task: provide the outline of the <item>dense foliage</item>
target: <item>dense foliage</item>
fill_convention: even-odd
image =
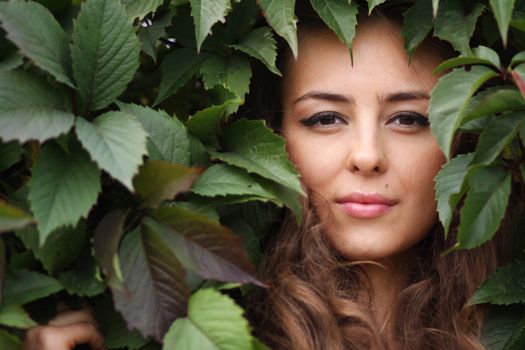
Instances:
[[[253,65],[262,65],[278,76],[276,40],[285,40],[294,55],[298,55],[294,0],[71,0],[0,1],[0,251],[0,348],[19,349],[24,330],[51,317],[61,302],[72,308],[90,304],[101,322],[108,349],[262,349],[266,347],[251,335],[251,328],[237,303],[252,285],[263,286],[254,272],[260,257],[259,240],[279,222],[282,207],[288,207],[299,221],[302,191],[296,171],[286,156],[283,139],[270,131],[262,120],[248,120],[238,112],[250,88]],[[525,175],[524,146],[525,132],[525,0],[416,0],[404,14],[403,35],[410,55],[429,33],[451,43],[459,56],[443,63],[437,70],[449,70],[431,94],[430,118],[433,133],[448,156],[457,131],[480,135],[476,151],[453,158],[438,175],[436,187],[440,219],[448,233],[455,207],[462,203],[456,249],[472,249],[491,239],[499,228],[512,193],[521,198]],[[403,1],[309,0],[319,16],[351,48],[359,6],[365,11]],[[525,302],[524,263],[519,260],[499,269],[478,291],[471,303],[518,304]],[[491,349],[517,349],[525,347],[525,313],[519,308],[495,308],[486,324],[484,343]],[[521,214],[524,200],[518,200],[509,224],[515,235],[518,259],[523,254]]]

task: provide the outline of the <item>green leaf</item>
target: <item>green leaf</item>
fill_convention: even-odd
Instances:
[[[0,344],[2,344],[2,350],[22,350],[22,344],[20,340],[20,339],[8,332],[2,329],[0,329]]]
[[[3,296],[2,305],[13,304],[17,304],[21,305],[32,301],[46,297],[63,289],[63,286],[55,279],[49,276],[32,271],[24,270],[12,270],[6,277],[3,292]]]
[[[523,328],[525,325],[523,319],[523,308],[517,307],[515,305],[511,307],[491,306],[485,319],[481,333],[480,341],[485,348],[492,350],[518,350],[523,348],[523,341],[520,348],[516,336],[523,334]]]
[[[189,0],[191,7],[191,15],[193,18],[195,26],[195,31],[197,47],[197,51],[200,51],[202,43],[208,34],[210,34],[212,26],[219,21],[224,23],[226,14],[231,10],[231,0]]]
[[[5,326],[18,328],[25,329],[37,326],[37,323],[32,320],[27,313],[21,306],[17,305],[4,305],[0,307],[0,324]]]
[[[72,51],[73,72],[85,110],[99,110],[109,105],[124,91],[127,85],[132,79],[139,65],[139,59],[140,45],[134,29],[123,6],[118,1],[110,0],[89,0],[82,5],[80,13],[74,25]]]
[[[403,13],[404,20],[401,32],[405,43],[405,48],[409,56],[413,55],[418,47],[428,35],[433,27],[433,15],[432,4],[426,0],[416,0],[414,5],[412,6]]]
[[[510,66],[514,66],[518,64],[523,63],[525,62],[525,51],[522,51],[518,53],[511,59],[511,63]]]
[[[295,0],[260,0],[258,3],[262,11],[264,16],[270,25],[275,31],[279,35],[285,39],[290,47],[294,56],[297,57],[298,53],[297,28],[297,19],[294,14]]]
[[[375,7],[385,2],[385,0],[368,0],[368,11],[369,15],[370,15]]]
[[[124,292],[126,289],[118,255],[118,249],[123,232],[124,223],[128,212],[125,210],[115,210],[104,217],[96,227],[93,244],[94,252],[109,285],[112,289]]]
[[[525,101],[520,92],[514,89],[510,89],[499,86],[493,89],[488,89],[474,96],[471,100],[463,118],[461,123],[465,123],[474,119],[489,115],[510,111],[525,110]]]
[[[142,18],[150,12],[154,12],[157,8],[163,4],[163,0],[121,0],[122,4],[124,5],[127,12],[130,18],[134,19],[135,18]]]
[[[433,18],[436,18],[438,13],[439,8],[439,4],[440,0],[432,0],[432,6],[433,14]]]
[[[497,75],[497,73],[483,66],[474,66],[470,71],[466,71],[460,68],[456,69],[439,79],[431,94],[429,114],[431,129],[445,155],[449,158],[452,141],[457,128],[461,123],[466,108],[470,99],[475,92],[484,82]]]
[[[17,52],[13,52],[7,56],[1,61],[0,62],[0,71],[5,71],[12,70],[16,68],[17,68],[23,64],[23,58],[21,54]]]
[[[124,277],[130,293],[123,293],[113,290],[116,309],[123,315],[129,328],[137,328],[144,338],[151,336],[160,341],[174,320],[186,314],[186,304],[189,297],[189,290],[185,282],[185,272],[180,263],[171,251],[157,234],[146,227],[142,231],[136,230],[127,235],[123,240],[120,251],[120,256]]]
[[[464,183],[467,175],[467,169],[474,156],[473,152],[468,154],[458,155],[446,164],[443,167],[435,178],[436,184],[436,196],[438,204],[438,211],[440,220],[444,228],[445,234],[446,236],[448,234],[454,210],[456,206],[466,190]]]
[[[164,200],[173,199],[179,193],[189,190],[194,180],[198,175],[201,170],[194,168],[189,168],[182,165],[169,163],[156,160],[149,160],[140,169],[139,174],[135,177],[134,182],[135,188],[138,194],[144,199],[143,206],[155,208],[159,206]]]
[[[85,297],[93,297],[102,294],[106,289],[106,284],[99,279],[98,272],[95,262],[92,256],[83,256],[78,260],[80,264],[81,266],[73,270],[64,271],[57,276],[59,280],[69,294]]]
[[[6,252],[5,245],[4,241],[2,237],[0,237],[0,304],[3,300],[3,290],[4,286],[5,274],[7,264],[6,257]]]
[[[184,165],[189,165],[189,160],[190,156],[189,151],[189,140],[185,126],[177,117],[171,117],[163,111],[137,105],[131,104],[118,103],[121,110],[134,116],[138,119],[148,134],[148,151],[149,159],[154,159],[161,160],[172,163],[178,163]]]
[[[173,94],[199,72],[202,62],[207,56],[203,54],[199,55],[194,49],[186,48],[181,48],[173,51],[165,57],[161,64],[162,78],[159,93],[153,105],[157,105]]]
[[[282,75],[275,65],[277,54],[276,42],[272,35],[270,27],[259,27],[248,33],[238,44],[230,45],[230,47],[237,49],[259,60],[272,72],[277,75],[282,76]]]
[[[497,22],[500,33],[504,46],[506,46],[507,42],[508,29],[510,22],[512,18],[512,14],[515,4],[515,0],[490,0],[490,4]]]
[[[77,136],[83,147],[87,150],[91,157],[98,165],[102,169],[106,171],[114,178],[123,184],[131,191],[133,192],[132,179],[137,172],[139,167],[143,162],[143,157],[146,153],[146,148],[147,134],[140,123],[130,114],[123,112],[118,112],[112,111],[99,116],[91,123],[82,118],[77,118],[76,129]]]
[[[25,153],[24,149],[21,145],[16,142],[5,143],[0,143],[0,172],[1,172],[9,168],[13,165],[20,161]]]
[[[497,269],[495,273],[488,277],[486,281],[479,287],[470,301],[471,305],[484,303],[488,303],[500,305],[505,305],[525,302],[525,284],[522,277],[525,272],[525,263],[520,261],[511,263]]]
[[[157,54],[156,55],[157,48],[157,44],[160,38],[165,35],[165,30],[171,23],[173,13],[169,12],[159,18],[155,18],[151,24],[146,26],[143,23],[140,27],[138,31],[138,36],[141,42],[141,47],[142,51],[149,55],[153,60],[156,64]]]
[[[205,88],[210,89],[217,85],[219,85],[232,92],[239,98],[244,99],[245,94],[248,92],[252,73],[249,61],[247,58],[241,55],[233,55],[230,57],[223,57],[215,54],[208,57],[202,64],[200,71],[201,72]]]
[[[31,216],[27,214],[21,209],[0,200],[0,233],[7,232],[18,229],[22,228],[33,222],[33,220]]]
[[[490,239],[499,227],[505,212],[511,188],[511,174],[500,168],[482,168],[468,176],[467,180],[470,186],[465,202],[461,210],[460,222],[458,234],[459,249],[470,249],[478,246]]]
[[[76,146],[72,148],[70,153],[65,152],[61,147],[53,143],[44,145],[32,169],[33,175],[30,181],[29,199],[31,203],[31,209],[37,222],[38,230],[40,234],[40,244],[43,244],[51,232],[60,227],[76,225],[80,217],[87,217],[88,212],[96,201],[101,188],[100,177],[100,172],[90,160],[86,152]]]
[[[499,70],[501,65],[501,63],[498,54],[493,50],[487,47],[483,46],[479,46],[471,50],[473,55],[464,55],[454,58],[447,60],[434,69],[435,73],[444,71],[444,70],[460,66],[478,64],[482,64],[491,66]]]
[[[511,72],[513,78],[515,82],[515,83],[523,97],[525,98],[525,63],[522,63],[514,68]]]
[[[213,289],[201,289],[192,295],[189,301],[188,310],[188,317],[175,321],[164,338],[163,350],[173,349],[176,350],[188,350],[192,349],[207,350],[246,350],[253,349],[252,340],[250,333],[250,328],[247,320],[243,318],[243,310],[228,297]]]
[[[4,141],[16,140],[20,142],[25,142],[29,140],[37,140],[42,142],[68,132],[74,124],[74,115],[68,111],[69,105],[65,95],[59,87],[55,89],[43,80],[34,75],[23,72],[13,71],[0,72],[0,138]]]
[[[472,11],[467,16],[464,12],[464,2],[461,0],[445,0],[440,6],[440,10],[434,22],[434,35],[443,40],[450,42],[456,50],[463,54],[468,54],[471,52],[469,43],[475,28],[477,20],[485,8],[484,4],[478,3],[474,4]]]
[[[496,158],[510,143],[516,136],[524,120],[525,120],[522,113],[517,112],[515,113],[510,113],[495,117],[485,130],[481,133],[472,164],[487,165],[491,164]]]
[[[353,40],[355,36],[355,30],[357,22],[358,5],[355,1],[347,0],[310,0],[313,7],[327,26],[334,31],[340,40],[347,45],[351,53]],[[369,12],[378,4],[385,0],[372,0],[372,3],[369,2]]]
[[[70,53],[68,43],[68,39],[63,29],[50,12],[43,6],[35,2],[29,2],[18,0],[0,3],[0,19],[9,39],[14,42],[23,54],[32,60],[40,68],[50,73],[59,81],[66,84],[71,87],[75,87],[70,78]]]

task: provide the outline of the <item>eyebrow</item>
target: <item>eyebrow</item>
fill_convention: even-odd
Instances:
[[[387,94],[386,97],[382,95],[378,97],[379,101],[381,102],[385,101],[388,102],[398,102],[410,100],[426,100],[430,99],[430,98],[429,94],[424,91],[402,91],[404,92],[400,92],[389,94]]]
[[[334,93],[319,91],[311,91],[303,95],[293,101],[293,104],[296,104],[302,101],[307,99],[322,100],[334,102],[338,102],[354,104],[354,101],[352,97]]]

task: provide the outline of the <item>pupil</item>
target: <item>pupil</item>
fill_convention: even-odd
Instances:
[[[321,117],[320,123],[321,121],[321,125],[326,125],[333,124],[334,118],[333,116],[326,116],[322,118]]]
[[[403,116],[399,118],[399,120],[400,124],[407,125],[412,125],[414,123],[414,119],[412,117],[408,116]]]

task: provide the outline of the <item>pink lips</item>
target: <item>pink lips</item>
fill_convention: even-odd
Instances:
[[[337,202],[347,214],[353,217],[368,219],[379,217],[387,213],[397,202],[376,193],[353,193],[337,200]]]

